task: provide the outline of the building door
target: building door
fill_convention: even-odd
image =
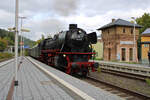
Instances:
[[[133,48],[130,48],[129,51],[129,61],[133,61]]]
[[[125,61],[126,59],[126,49],[124,48],[121,49],[122,55],[122,61]]]
[[[111,48],[108,48],[108,59],[110,62],[111,58]]]

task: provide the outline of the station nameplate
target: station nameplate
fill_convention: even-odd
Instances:
[[[134,44],[134,42],[132,41],[120,41],[120,44]]]

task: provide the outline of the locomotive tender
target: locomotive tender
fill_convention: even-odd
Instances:
[[[92,45],[90,44],[95,44],[97,41],[97,36],[95,32],[88,34],[82,29],[77,27],[77,24],[70,24],[69,29],[68,31],[63,31],[58,34],[54,35],[54,38],[49,38],[42,41],[37,45],[30,49],[29,54],[31,56],[51,66],[53,66],[60,69],[65,71],[67,74],[76,75],[86,76],[89,71],[90,70],[95,71],[95,67],[96,69],[98,67],[98,63],[94,62],[95,61],[89,62],[89,59],[96,54],[92,52]]]

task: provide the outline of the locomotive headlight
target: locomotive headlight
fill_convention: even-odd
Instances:
[[[79,33],[82,33],[81,29],[80,31],[79,29]]]
[[[65,53],[64,55],[63,53],[63,57],[66,57]]]

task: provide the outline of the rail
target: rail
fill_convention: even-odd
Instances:
[[[137,100],[138,97],[138,100],[150,100],[150,96],[140,93],[139,93],[135,91],[130,90],[117,86],[114,85],[110,83],[102,81],[90,76],[88,76],[87,79],[88,80],[82,79],[90,83],[93,83],[91,81],[93,81],[97,83],[100,83],[100,88],[102,88],[107,91],[112,92],[112,93],[117,95],[125,99],[125,100],[129,100],[127,99],[132,100]],[[96,83],[92,84],[95,85],[98,87],[98,84],[94,84]],[[121,96],[123,93],[123,97]]]
[[[99,62],[99,65],[101,69],[109,70],[121,72],[128,73],[132,74],[139,75],[147,77],[150,77],[150,68],[149,67],[145,67],[137,65],[138,66],[134,65],[134,66],[127,64],[119,63],[117,64],[109,62],[110,63],[106,62],[107,63],[99,61],[95,61],[95,62]]]

